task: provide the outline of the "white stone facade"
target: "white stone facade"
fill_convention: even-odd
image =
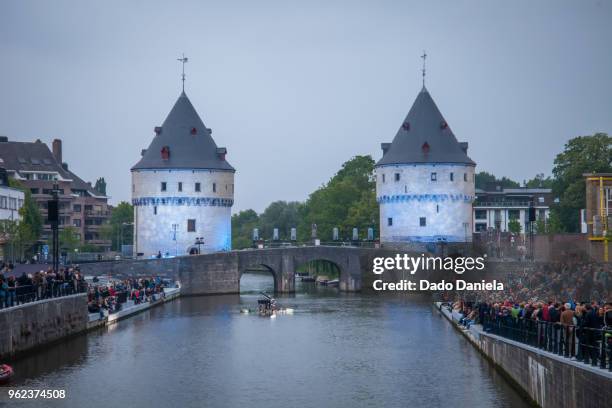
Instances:
[[[0,220],[19,221],[20,219],[19,211],[24,203],[24,192],[17,189],[5,186],[0,186]]]
[[[160,250],[163,255],[186,255],[195,244],[196,238],[203,237],[205,243],[201,247],[202,253],[231,250],[231,209],[234,197],[234,172],[225,170],[210,170],[160,169],[158,170],[132,170],[132,202],[134,206],[134,252],[145,257],[155,256]],[[190,230],[190,221],[195,224],[195,230]],[[161,184],[166,183],[164,192]],[[195,184],[199,182],[199,192]]]
[[[380,208],[380,239],[381,243],[434,242],[472,242],[472,206],[475,196],[475,183],[474,178],[475,166],[462,164],[432,164],[403,164],[378,166],[375,171],[376,177],[376,193]]]

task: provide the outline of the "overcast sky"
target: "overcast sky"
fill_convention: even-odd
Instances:
[[[427,50],[427,87],[459,140],[470,142],[469,154],[478,168],[521,181],[540,173],[550,174],[554,158],[569,138],[601,131],[612,133],[612,4],[608,1],[324,1],[94,1],[6,1],[0,1],[0,134],[18,141],[63,139],[65,160],[76,173],[89,182],[104,175],[112,203],[130,199],[130,169],[153,138],[153,128],[161,124],[180,93],[180,63],[175,60],[183,51],[188,58],[186,92],[219,146],[228,147],[228,161],[237,169],[234,211],[250,208],[261,211],[273,200],[303,200],[337,171],[342,163],[355,155],[368,154],[380,159],[380,143],[391,141],[421,87],[421,58],[423,49]]]

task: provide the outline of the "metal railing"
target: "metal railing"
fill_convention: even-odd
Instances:
[[[612,371],[612,327],[605,327],[601,329],[563,324],[531,319],[517,318],[510,316],[495,316],[485,315],[483,326],[485,331],[494,334],[550,352],[568,358],[573,358],[584,363]]]
[[[53,282],[37,285],[26,285],[14,287],[9,287],[9,289],[4,291],[4,296],[0,298],[0,310],[24,304],[42,300],[67,296],[79,293],[87,293],[87,285],[85,281],[77,281],[76,286],[74,281],[55,281]]]

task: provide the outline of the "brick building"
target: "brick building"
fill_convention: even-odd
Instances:
[[[9,176],[27,187],[38,204],[45,224],[41,240],[45,241],[50,240],[51,234],[50,225],[46,222],[47,216],[47,204],[55,185],[59,191],[60,213],[60,230],[67,226],[73,226],[81,243],[98,247],[106,250],[110,249],[111,241],[103,239],[101,235],[101,227],[109,219],[110,211],[106,195],[96,190],[91,184],[84,181],[71,171],[62,157],[62,142],[59,138],[52,141],[52,152],[47,145],[39,140],[32,142],[20,142],[10,141],[4,135],[0,139],[0,167],[5,168]]]

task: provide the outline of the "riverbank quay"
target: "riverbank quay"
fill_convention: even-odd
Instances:
[[[165,296],[150,302],[145,302],[135,305],[132,301],[128,301],[120,311],[101,317],[99,313],[89,314],[87,307],[87,294],[78,294],[42,300],[0,310],[0,361],[8,361],[16,359],[27,353],[32,353],[43,347],[92,330],[110,325],[151,308],[173,300],[180,296],[180,288],[164,288]]]
[[[8,360],[18,357],[21,353],[29,352],[37,348],[86,331],[88,325],[87,294],[83,293],[55,298],[46,299],[28,303],[0,310],[0,360]]]
[[[131,300],[129,300],[123,304],[121,310],[110,314],[106,313],[101,317],[99,313],[89,313],[87,326],[89,330],[110,325],[134,315],[164,303],[174,300],[180,296],[180,288],[164,288],[164,297],[159,297],[153,301],[136,304]]]
[[[485,332],[481,325],[473,324],[468,329],[458,324],[461,315],[442,306],[442,302],[435,302],[434,307],[490,361],[517,387],[535,404],[543,408],[560,407],[576,408],[589,407],[595,408],[608,407],[612,397],[612,372],[584,364],[535,347]]]

